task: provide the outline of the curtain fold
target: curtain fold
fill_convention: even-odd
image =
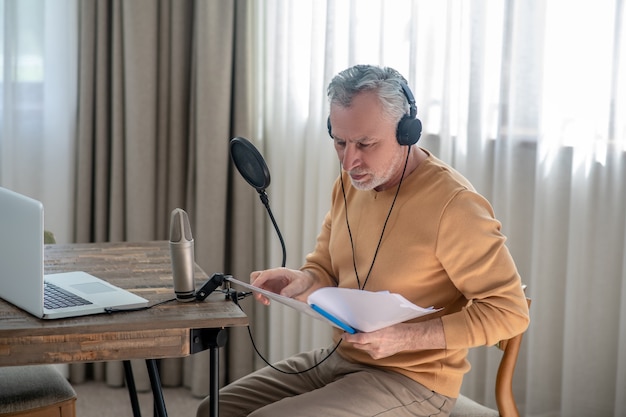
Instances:
[[[61,0],[55,6],[35,0],[1,0],[0,5],[0,103],[0,185],[42,201],[46,210],[46,227],[54,233],[58,242],[68,242],[72,236],[74,211],[72,206],[75,171],[73,149],[75,145],[74,129],[76,122],[76,75],[78,33],[77,28],[77,2],[73,0]]]
[[[255,233],[253,205],[244,203],[252,197],[249,190],[233,184],[227,143],[234,134],[250,136],[254,118],[247,104],[251,100],[250,79],[252,72],[249,43],[251,36],[249,1],[194,1],[148,0],[128,2],[118,0],[80,3],[80,43],[77,169],[75,240],[79,242],[126,241],[165,239],[169,238],[169,216],[175,207],[188,211],[194,236],[196,261],[209,275],[214,272],[251,271],[257,248],[247,243]],[[185,359],[161,360],[160,367],[164,385],[189,385],[196,396],[208,395],[208,356],[207,352]],[[103,371],[101,363],[92,370],[113,385],[123,384],[121,364],[107,363]],[[252,356],[244,354],[240,360],[233,350],[228,356],[237,376],[251,371]],[[138,389],[149,389],[141,361],[134,361]],[[224,381],[232,371],[222,365]],[[85,372],[77,367],[72,374],[76,378]]]

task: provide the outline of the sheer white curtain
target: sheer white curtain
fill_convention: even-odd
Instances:
[[[626,416],[626,273],[626,20],[623,0],[526,2],[478,1],[359,0],[297,1],[268,0],[257,3],[260,53],[258,79],[264,128],[259,134],[272,176],[269,199],[287,242],[287,267],[299,267],[305,254],[312,249],[323,216],[328,207],[330,186],[339,169],[325,126],[328,109],[324,90],[333,74],[353,64],[366,63],[392,66],[404,74],[412,87],[424,127],[422,145],[464,173],[493,204],[533,303],[531,310],[532,321],[523,346],[514,388],[520,407],[526,416]],[[328,344],[328,329],[274,305],[270,312],[270,360],[276,360],[300,350]],[[472,370],[465,380],[462,391],[494,406],[493,385],[498,353],[491,349],[476,349],[471,352]],[[281,263],[278,241],[271,235],[268,267]]]
[[[286,267],[298,268],[305,256],[313,247],[319,226],[328,208],[330,186],[338,173],[338,163],[328,136],[325,132],[327,108],[324,84],[334,68],[327,68],[325,39],[326,5],[322,2],[309,1],[299,2],[280,1],[276,2],[258,2],[256,12],[259,35],[258,40],[260,69],[256,82],[259,89],[261,116],[263,128],[259,135],[271,174],[272,181],[268,191],[271,207],[287,246]],[[276,361],[296,352],[330,343],[330,329],[325,325],[302,315],[293,314],[288,308],[274,304],[269,308],[268,321],[269,361]],[[280,266],[282,254],[279,242],[274,231],[269,231],[268,266]]]
[[[60,0],[52,2],[41,0],[0,0],[0,88],[2,92],[0,107],[0,185],[40,200],[44,203],[46,228],[54,232],[59,242],[68,242],[72,235],[74,172],[73,148],[75,140],[77,39],[77,0]]]

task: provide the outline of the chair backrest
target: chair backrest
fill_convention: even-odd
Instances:
[[[513,377],[519,354],[521,344],[524,333],[518,335],[498,343],[497,347],[503,351],[503,355],[500,362],[496,378],[495,398],[500,416],[505,417],[519,417],[519,412],[515,400],[512,387]],[[527,301],[529,308],[531,303],[531,299],[527,297]]]

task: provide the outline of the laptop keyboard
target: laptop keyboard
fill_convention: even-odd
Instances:
[[[45,282],[44,285],[44,307],[48,309],[55,309],[92,304],[92,303],[53,284]]]

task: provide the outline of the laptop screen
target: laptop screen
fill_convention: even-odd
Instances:
[[[0,297],[40,317],[43,313],[43,243],[44,213],[42,203],[36,200],[4,188],[0,187]]]

